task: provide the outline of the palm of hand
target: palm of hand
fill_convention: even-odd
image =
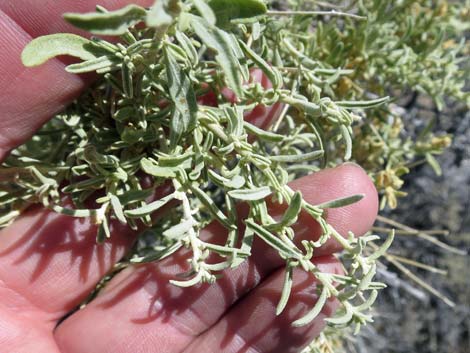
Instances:
[[[14,224],[0,232],[0,344],[11,352],[193,352],[296,352],[320,332],[324,325],[323,318],[332,314],[336,306],[335,300],[329,301],[319,317],[306,327],[294,328],[289,324],[313,305],[316,299],[314,280],[301,271],[295,273],[292,297],[282,315],[275,316],[275,307],[280,296],[283,278],[282,260],[257,239],[254,245],[253,256],[238,268],[224,272],[224,277],[214,285],[200,285],[187,289],[178,288],[168,283],[175,275],[186,271],[189,252],[182,250],[161,262],[127,269],[118,274],[90,305],[62,320],[62,318],[84,300],[89,292],[125,253],[135,240],[135,234],[124,226],[112,224],[113,237],[102,246],[95,243],[96,227],[86,221],[54,214],[40,208],[33,208],[20,217]],[[25,70],[20,61],[21,49],[35,36],[60,31],[72,31],[61,19],[61,13],[68,11],[84,12],[93,10],[94,1],[39,2],[31,0],[16,1],[0,0],[0,47],[9,49],[0,52],[0,83],[3,90],[0,96],[0,160],[18,144],[24,141],[48,119],[63,107],[85,87],[85,80],[65,73],[62,61],[55,60],[39,68]],[[332,170],[328,170],[294,181],[291,187],[302,191],[305,198],[314,203],[360,193],[367,195],[360,202],[340,209],[330,210],[328,221],[343,234],[349,230],[357,234],[365,233],[373,222],[377,211],[376,190],[363,170],[353,165],[345,165]],[[335,243],[328,243],[313,261],[326,272],[341,272],[339,264],[331,254],[339,248]],[[318,236],[318,227],[310,218],[301,216],[295,227],[298,242]],[[225,230],[213,223],[202,232],[204,237],[215,239]],[[126,1],[102,0],[101,5],[111,8],[122,6]],[[153,1],[140,1],[142,5],[149,6]]]

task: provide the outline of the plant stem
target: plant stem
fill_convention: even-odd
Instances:
[[[357,15],[349,13],[334,11],[336,10],[326,11],[276,11],[272,10],[267,12],[268,15],[277,16],[293,16],[297,15],[320,16],[330,16],[347,17],[359,20],[367,20],[367,17]]]

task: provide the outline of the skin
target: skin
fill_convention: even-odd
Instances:
[[[222,278],[214,285],[199,285],[185,290],[168,284],[168,280],[187,270],[188,251],[182,250],[161,262],[128,268],[117,275],[92,303],[84,309],[63,318],[82,301],[99,280],[126,252],[137,236],[123,225],[112,224],[112,238],[103,245],[95,244],[96,227],[87,221],[50,213],[39,207],[30,209],[9,227],[0,231],[0,345],[15,353],[96,352],[297,352],[324,328],[324,318],[334,314],[338,302],[330,299],[318,318],[305,327],[294,328],[289,324],[308,310],[316,301],[315,280],[300,270],[295,271],[292,295],[284,312],[276,318],[275,311],[283,281],[283,261],[259,239],[255,240],[252,257],[237,268],[225,271]],[[87,86],[87,79],[65,73],[63,60],[55,59],[38,68],[26,69],[20,62],[21,49],[34,37],[55,32],[78,32],[61,20],[61,13],[69,11],[80,12],[93,11],[96,1],[82,0],[41,1],[31,0],[0,0],[0,48],[0,71],[0,161],[13,148],[27,139],[48,119],[63,108]],[[359,235],[367,231],[374,222],[377,212],[377,192],[362,168],[351,164],[336,167],[292,182],[290,187],[301,191],[309,202],[316,203],[360,193],[366,195],[360,202],[343,208],[328,210],[328,220],[343,236],[350,230]],[[341,266],[331,253],[340,250],[337,243],[330,242],[318,252],[313,261],[325,272],[341,273]],[[296,242],[319,237],[318,225],[302,214],[295,226]],[[202,232],[202,236],[213,241],[224,238],[224,229],[212,223]],[[100,4],[111,10],[126,5],[124,0],[100,0]],[[281,214],[284,206],[272,205],[271,212]],[[150,6],[152,1],[135,1],[144,6]],[[258,122],[253,122],[265,127],[266,121]]]

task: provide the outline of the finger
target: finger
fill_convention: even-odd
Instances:
[[[111,11],[118,9],[130,3],[133,3],[142,6],[149,7],[156,1],[152,0],[136,0],[132,1],[126,0],[78,0],[45,1],[29,0],[20,0],[16,1],[6,0],[0,0],[0,9],[21,27],[33,38],[39,36],[47,34],[64,32],[71,33],[77,33],[89,36],[89,32],[83,32],[66,22],[62,17],[64,13],[71,12],[81,13],[94,12],[96,8],[96,5],[100,5]]]
[[[135,239],[136,233],[118,223],[113,223],[112,238],[102,245],[97,245],[95,239],[96,227],[87,220],[79,220],[66,216],[55,214],[45,210],[35,209],[19,219],[14,225],[0,232],[3,240],[0,244],[0,267],[3,265],[4,271],[0,268],[0,279],[5,281],[20,293],[25,293],[38,306],[48,311],[50,320],[55,320],[78,304],[101,278],[124,254]],[[276,118],[275,111],[267,109],[261,120],[255,113],[248,117],[255,124],[262,123],[266,124]],[[264,85],[269,83],[258,72],[254,78]],[[5,270],[11,265],[15,265],[18,270],[14,272]],[[160,193],[165,194],[168,190],[160,189]]]
[[[0,96],[0,162],[4,159],[9,151],[25,140],[54,114],[63,109],[80,91],[83,87],[83,83],[79,77],[65,73],[63,64],[57,60],[53,60],[42,66],[32,69],[27,69],[22,65],[20,57],[24,47],[32,38],[17,24],[0,10],[0,48],[8,48],[8,50],[0,50],[0,85],[2,89]]]
[[[36,36],[53,33],[60,31],[78,32],[62,20],[62,13],[72,11],[93,11],[96,1],[92,0],[41,1],[31,0],[14,1],[6,0],[0,0],[0,67],[0,86],[2,90],[0,97],[0,162],[4,159],[9,151],[26,140],[41,126],[55,114],[60,111],[81,92],[85,84],[81,77],[65,72],[64,65],[60,60],[54,59],[39,67],[33,68],[25,68],[21,62],[21,52],[27,43]],[[111,10],[127,4],[127,0],[102,0],[101,4]],[[147,6],[152,0],[143,0],[137,2]]]
[[[31,352],[40,353],[59,353],[59,350],[54,340],[50,328],[44,326],[44,322],[37,319],[41,317],[39,310],[31,307],[29,302],[4,286],[0,280],[0,343],[3,350],[3,346],[8,352],[21,353],[27,353]]]
[[[43,311],[42,320],[55,325],[56,321],[83,301],[97,283],[127,251],[134,242],[139,231],[132,230],[126,225],[112,219],[110,225],[111,238],[99,245],[96,240],[98,226],[88,218],[75,218],[47,210],[38,205],[32,207],[24,213],[10,226],[0,230],[0,283],[10,289],[12,293],[24,298],[32,306]],[[170,193],[171,189],[168,184],[156,189],[153,197],[160,198]],[[140,185],[146,189],[147,178],[142,178]],[[74,208],[68,204],[65,198],[66,207]]]
[[[268,251],[260,239],[256,238],[252,257],[235,269],[224,271],[222,278],[212,285],[205,284],[183,289],[170,284],[169,281],[179,274],[188,271],[189,251],[184,250],[158,263],[127,269],[117,276],[99,297],[85,308],[72,316],[57,328],[56,334],[59,344],[65,351],[76,352],[104,352],[116,350],[126,352],[122,347],[123,342],[135,342],[143,352],[159,346],[167,353],[180,351],[196,337],[216,323],[231,306],[259,283],[264,278],[284,263],[274,251]],[[359,234],[372,225],[377,212],[377,197],[375,189],[370,180],[363,170],[353,165],[345,165],[332,171],[323,171],[300,179],[294,185],[300,190],[308,201],[314,203],[359,193],[366,195],[359,203],[348,206],[345,211],[330,210],[329,215],[333,226],[341,230],[349,229]],[[226,238],[225,229],[214,224],[207,227],[203,235],[213,241],[223,242]],[[304,227],[300,222],[296,227],[306,238],[309,233],[311,238],[318,237],[319,233],[314,233],[319,227],[312,228],[312,222],[307,222]],[[91,339],[85,341],[77,338],[84,335]],[[115,318],[120,318],[117,331]],[[89,327],[93,322],[93,330]]]
[[[315,304],[318,298],[317,283],[313,275],[299,269],[294,269],[292,291],[288,303],[281,315],[276,316],[276,307],[280,298],[284,279],[284,270],[280,269],[273,273],[243,299],[235,304],[226,315],[211,328],[193,341],[189,346],[184,349],[184,353],[213,352],[235,353],[240,352],[261,352],[280,353],[299,352],[315,338],[319,335],[326,325],[324,318],[331,317],[338,306],[338,301],[333,298],[329,299],[318,316],[308,325],[301,327],[293,327],[292,322],[306,314]],[[315,258],[314,262],[322,272],[329,273],[342,274],[341,265],[338,260],[331,256]]]
[[[26,140],[49,119],[55,114],[64,109],[68,103],[78,96],[85,86],[84,77],[70,74],[65,71],[62,61],[54,59],[39,67],[33,68],[25,68],[20,60],[21,52],[25,46],[32,38],[42,35],[59,32],[86,34],[65,22],[62,18],[63,12],[86,12],[93,11],[96,3],[90,0],[82,1],[69,0],[58,2],[28,0],[16,1],[0,0],[0,47],[9,49],[0,53],[0,85],[3,89],[0,102],[0,162],[4,159],[10,150]],[[282,107],[278,102],[273,107],[257,106],[252,113],[248,113],[246,118],[264,129],[269,124],[272,117],[279,114]],[[103,0],[100,4],[110,10],[116,9],[126,4],[127,0]],[[268,88],[272,86],[267,78],[259,70],[255,70],[254,81]],[[135,2],[143,6],[149,6],[155,1],[151,0],[140,0]]]
[[[328,209],[326,213],[326,219],[342,236],[347,236],[348,232],[352,232],[357,236],[364,234],[371,228],[377,216],[378,210],[378,195],[374,184],[361,167],[352,163],[347,163],[339,167],[322,171],[306,182],[303,177],[288,184],[295,190],[301,190],[306,201],[314,205],[337,199],[360,194],[364,196],[360,201],[344,207]],[[295,243],[300,245],[302,240],[317,240],[321,233],[319,225],[305,212],[300,212],[298,222],[292,226],[296,235]],[[315,250],[315,257],[333,253],[342,250],[341,245],[331,237],[322,247]],[[272,213],[273,217],[280,217],[285,210],[285,205],[274,207]]]
[[[87,219],[81,219],[65,216],[36,207],[26,213],[10,226],[0,232],[0,281],[13,291],[22,296],[32,305],[43,310],[46,314],[46,321],[53,323],[82,301],[93,287],[123,255],[135,239],[133,232],[128,227],[116,222],[111,223],[112,239],[102,244],[96,244],[97,226],[93,224]]]

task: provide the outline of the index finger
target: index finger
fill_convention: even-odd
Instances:
[[[59,345],[63,350],[77,353],[88,352],[117,351],[123,346],[122,352],[127,352],[122,342],[134,342],[135,337],[141,338],[137,347],[132,347],[140,351],[152,351],[153,347],[158,347],[166,353],[180,352],[198,336],[213,327],[231,307],[273,273],[285,265],[285,261],[259,238],[254,238],[252,256],[236,268],[223,270],[223,276],[214,284],[201,284],[183,289],[168,282],[181,273],[186,273],[189,269],[190,250],[182,249],[162,261],[129,268],[118,274],[95,300],[60,324],[55,333]],[[361,201],[340,209],[331,209],[327,217],[329,223],[344,236],[350,230],[359,235],[368,230],[373,223],[377,213],[377,194],[373,184],[365,172],[358,167],[349,164],[319,172],[299,179],[295,182],[289,184],[293,189],[301,191],[307,201],[313,204],[359,193],[366,195]],[[296,236],[294,240],[297,244],[304,239],[318,239],[318,226],[304,218],[299,218],[296,227]],[[226,229],[213,222],[200,234],[204,240],[210,242],[223,242],[226,238]],[[338,245],[326,244],[326,249],[317,255],[325,255],[326,251],[338,250]],[[337,267],[336,262],[328,259],[333,268]],[[270,209],[270,214],[276,212],[273,204]],[[119,326],[115,321],[119,316]],[[80,339],[86,335],[88,340]]]
[[[60,60],[54,59],[37,68],[25,68],[21,62],[21,53],[26,44],[30,42],[34,37],[57,32],[80,33],[62,19],[62,12],[84,12],[93,11],[97,0],[82,0],[44,1],[28,0],[18,1],[0,0],[0,57],[0,86],[2,90],[0,97],[0,162],[5,158],[9,151],[26,140],[49,119],[55,114],[64,109],[68,103],[78,96],[86,84],[85,80],[78,76],[67,73],[64,69],[65,65]],[[129,0],[101,0],[100,4],[111,10],[121,7],[126,4]],[[150,6],[153,0],[135,0],[134,2],[144,6]]]

